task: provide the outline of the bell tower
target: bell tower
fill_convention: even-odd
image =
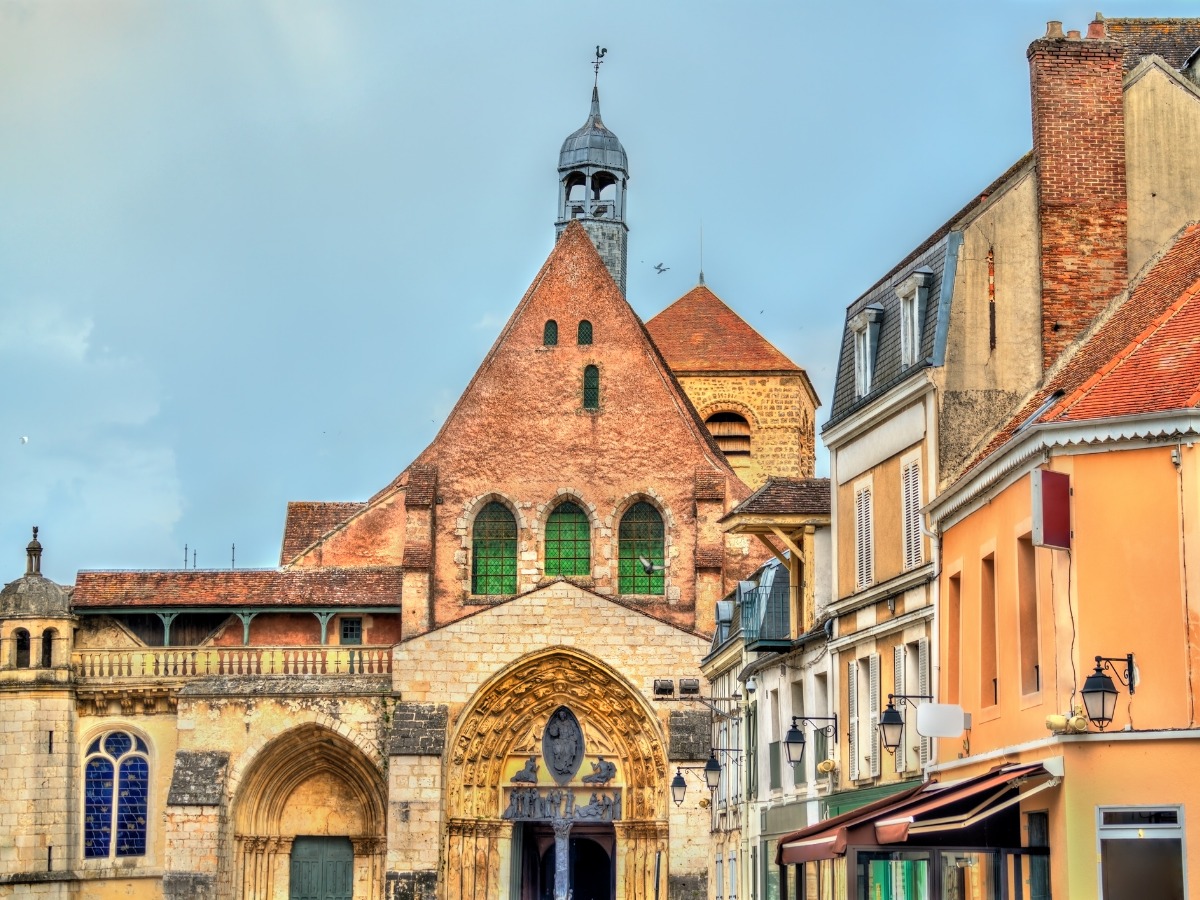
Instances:
[[[598,91],[598,70],[607,49],[597,48],[594,64],[596,75],[589,116],[583,126],[568,136],[563,143],[558,164],[559,198],[556,237],[561,235],[570,220],[578,220],[590,236],[607,268],[623,294],[626,290],[628,230],[625,220],[626,186],[629,178],[627,156],[617,136],[605,126],[601,118]]]

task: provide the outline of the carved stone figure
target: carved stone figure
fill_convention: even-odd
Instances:
[[[536,758],[531,756],[527,761],[523,769],[514,774],[510,780],[513,783],[527,783],[536,784],[538,765]]]
[[[571,780],[577,772],[582,761],[582,731],[573,713],[567,707],[561,706],[553,713],[546,727],[543,739],[543,754],[552,775],[559,784],[565,784]]]
[[[592,774],[582,777],[582,783],[603,785],[606,784],[616,776],[616,767],[614,763],[606,760],[601,755],[592,765]]]

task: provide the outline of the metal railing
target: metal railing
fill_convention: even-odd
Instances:
[[[160,678],[189,678],[205,676],[266,675],[379,675],[392,673],[391,648],[386,646],[317,646],[295,647],[180,647],[76,650],[72,655],[72,667],[77,678],[84,681],[106,682]]]

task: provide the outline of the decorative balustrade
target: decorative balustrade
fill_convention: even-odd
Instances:
[[[184,679],[206,676],[271,675],[382,675],[391,673],[391,648],[384,646],[369,647],[321,646],[295,647],[173,647],[126,649],[95,649],[77,650],[72,655],[72,666],[78,679],[93,682],[133,681],[159,678]]]

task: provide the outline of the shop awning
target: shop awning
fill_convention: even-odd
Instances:
[[[1058,784],[1059,780],[1040,763],[1001,766],[982,775],[949,785],[930,781],[904,793],[822,822],[781,838],[776,857],[776,864],[792,864],[842,856],[850,845],[876,846],[899,843],[920,835],[969,827],[1036,792]],[[1022,793],[1021,787],[1034,785]]]

